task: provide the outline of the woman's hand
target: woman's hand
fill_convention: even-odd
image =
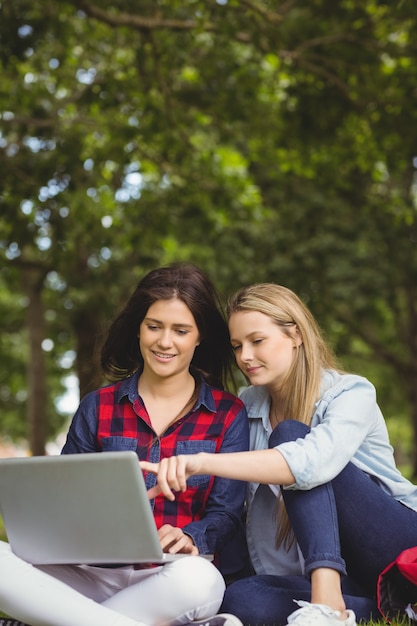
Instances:
[[[180,455],[162,459],[159,463],[152,463],[145,461],[140,462],[141,469],[152,473],[157,476],[157,485],[148,490],[148,498],[152,499],[162,492],[166,498],[172,501],[176,498],[173,491],[179,491],[184,492],[187,487],[186,481],[192,475],[206,472],[201,471],[202,459],[203,453],[190,455]]]
[[[293,485],[296,480],[286,460],[277,448],[258,450],[221,454],[200,452],[196,454],[174,456],[161,460],[160,463],[140,462],[142,470],[151,472],[157,476],[157,485],[148,491],[148,498],[152,499],[162,492],[167,499],[173,501],[175,497],[174,491],[185,491],[187,487],[186,482],[191,475],[205,474],[238,480],[256,482],[264,484],[287,485]]]
[[[158,531],[158,535],[161,543],[162,550],[171,554],[183,553],[193,555],[199,555],[199,550],[195,545],[191,537],[183,532],[180,528],[165,523]]]

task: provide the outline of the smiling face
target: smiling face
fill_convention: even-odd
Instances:
[[[264,385],[271,388],[279,387],[287,374],[294,358],[297,346],[301,344],[301,338],[297,326],[293,325],[280,326],[274,322],[272,318],[258,311],[242,310],[231,314],[229,321],[229,327],[232,347],[235,353],[237,365],[253,385]]]
[[[153,303],[149,308],[144,319],[140,325],[138,334],[140,350],[144,361],[144,373],[152,374],[158,377],[170,377],[188,373],[190,364],[194,354],[195,349],[199,342],[199,332],[194,317],[185,303],[177,298],[167,300],[159,300]]]

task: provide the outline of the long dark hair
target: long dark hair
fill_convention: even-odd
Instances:
[[[234,361],[228,329],[219,295],[208,276],[198,267],[189,263],[174,263],[153,270],[143,277],[123,309],[110,325],[101,352],[101,366],[107,379],[115,381],[129,376],[143,365],[137,336],[140,325],[145,317],[150,306],[157,301],[178,298],[184,302],[194,317],[200,336],[200,343],[196,348],[191,364],[191,369],[201,374],[209,384],[225,389],[228,382],[233,381],[232,365]]]

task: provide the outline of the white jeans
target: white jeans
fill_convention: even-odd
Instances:
[[[180,625],[209,617],[217,612],[223,599],[225,584],[222,575],[211,562],[199,557],[187,557],[156,568],[135,571],[133,567],[105,568],[77,565],[32,566],[14,554],[7,543],[0,541],[0,610],[32,626],[132,626],[145,625],[149,626]]]

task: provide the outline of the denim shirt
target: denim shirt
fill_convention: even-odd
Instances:
[[[385,421],[376,400],[376,392],[374,387],[366,378],[351,374],[342,374],[332,370],[323,371],[320,399],[316,403],[311,425],[311,430],[304,439],[282,444],[276,447],[286,460],[295,478],[295,483],[285,488],[292,489],[309,489],[332,480],[350,461],[375,479],[386,492],[407,506],[417,511],[417,487],[404,477],[396,467]],[[248,387],[240,395],[246,406],[250,424],[250,449],[262,449],[267,447],[270,398],[265,387]],[[249,492],[254,493],[257,487],[253,484]]]
[[[386,492],[410,508],[417,511],[417,487],[405,478],[396,467],[384,418],[377,404],[375,388],[366,378],[351,374],[342,374],[332,370],[323,371],[320,397],[315,406],[310,433],[303,439],[282,444],[276,447],[285,458],[295,478],[295,483],[284,488],[291,489],[309,489],[332,480],[350,461],[375,479]],[[266,387],[249,386],[240,393],[248,413],[250,433],[250,449],[267,449],[271,429],[269,419],[270,397]],[[254,519],[259,517],[254,507],[265,507],[265,492],[259,491],[259,483],[249,483],[247,495],[247,529],[248,545],[252,563],[257,573],[269,573],[272,561],[266,554],[271,537],[255,528]],[[294,568],[295,556],[279,549],[274,557],[284,574],[287,567]],[[271,485],[269,489],[278,494],[277,486]],[[266,555],[262,564],[259,555]],[[301,557],[299,568],[303,569]]]

